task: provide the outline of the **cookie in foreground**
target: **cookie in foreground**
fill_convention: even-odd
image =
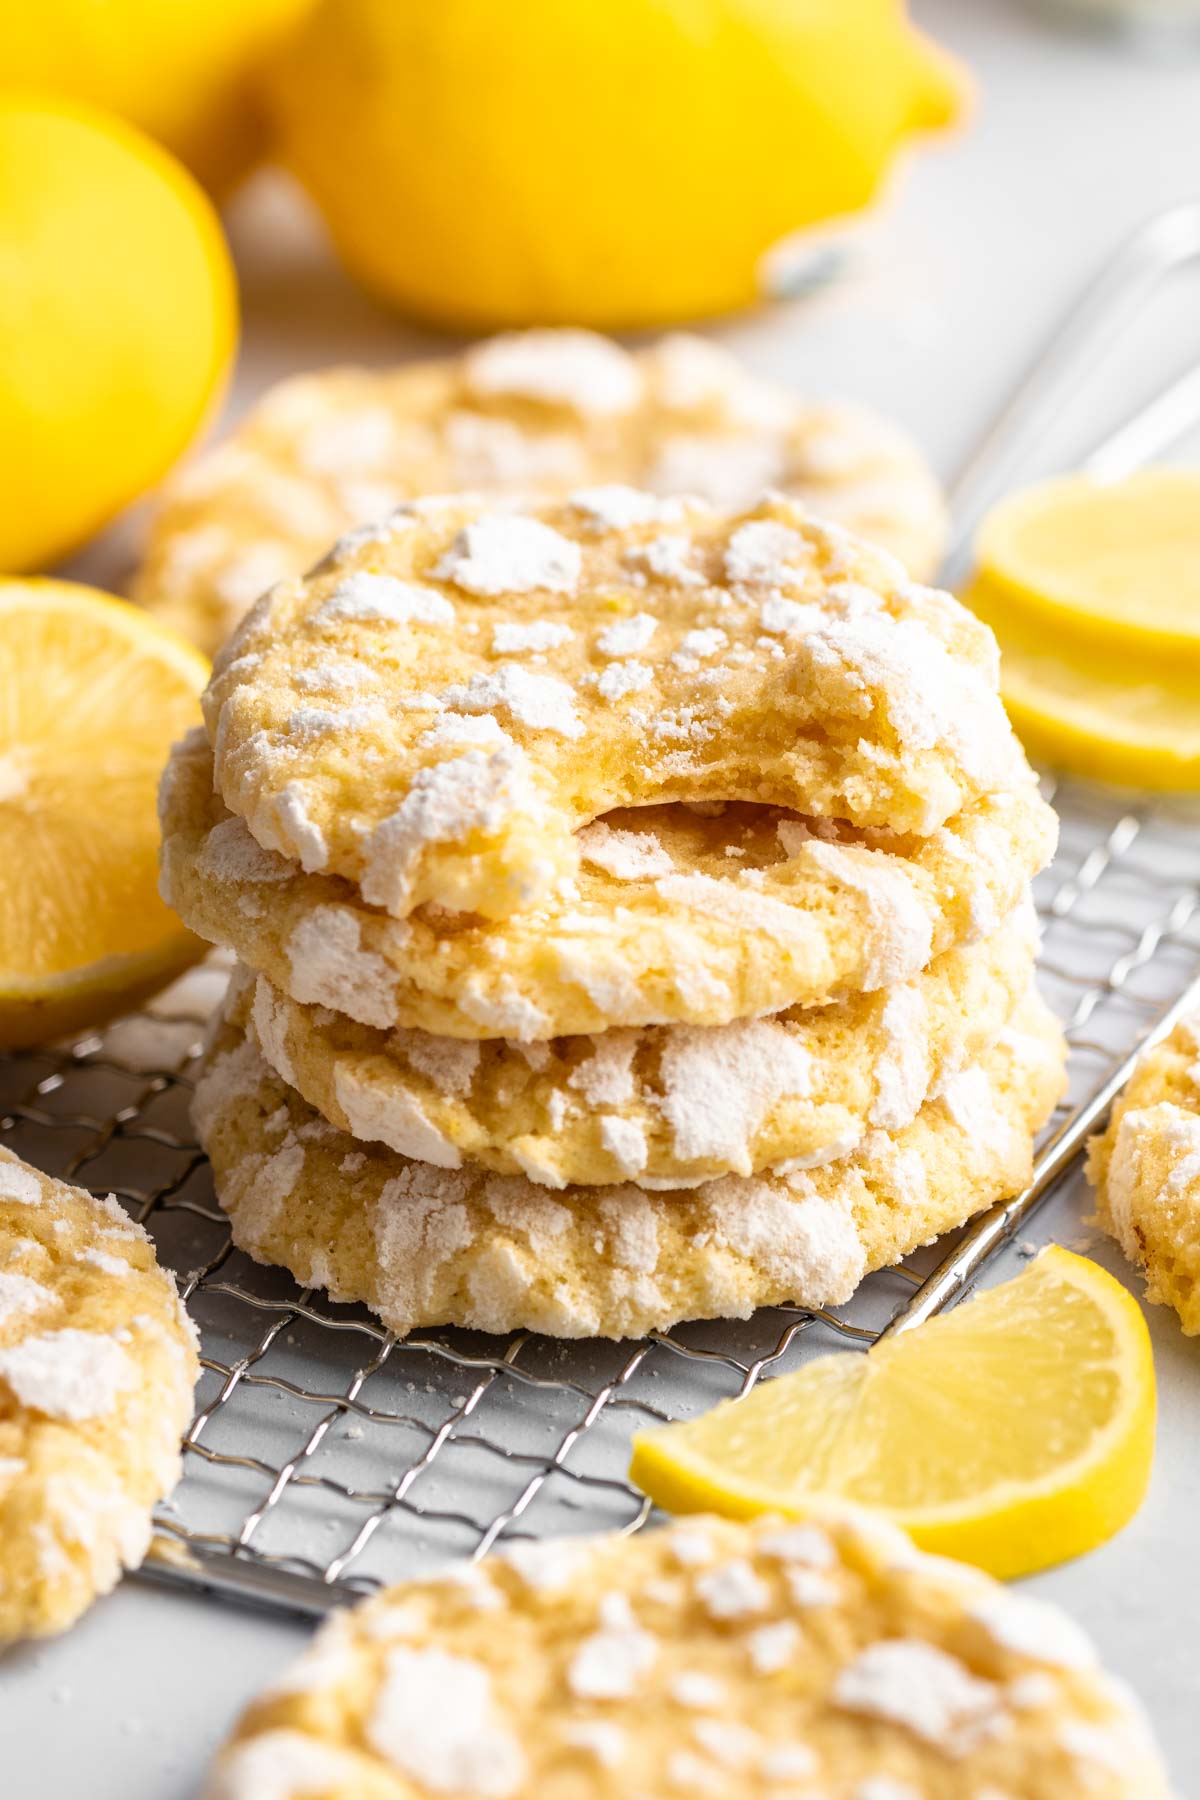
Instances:
[[[717,1800],[964,1800],[1003,1795],[1012,1800],[1168,1800],[1168,1780],[1135,1699],[1100,1669],[1089,1641],[1058,1609],[1013,1593],[969,1567],[919,1553],[899,1530],[870,1513],[824,1508],[797,1525],[768,1519],[746,1526],[702,1516],[632,1536],[534,1543],[389,1590],[324,1625],[311,1651],[248,1709],[210,1779],[206,1800],[408,1800],[453,1794],[459,1800],[614,1800],[633,1795],[715,1796]]]

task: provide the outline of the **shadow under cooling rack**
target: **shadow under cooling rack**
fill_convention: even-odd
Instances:
[[[203,1366],[180,1486],[160,1511],[149,1575],[311,1614],[436,1561],[479,1554],[500,1537],[637,1529],[648,1507],[624,1479],[630,1436],[641,1424],[689,1416],[819,1352],[872,1343],[954,1245],[953,1237],[865,1281],[851,1302],[830,1312],[773,1307],[745,1321],[683,1325],[641,1341],[565,1343],[522,1332],[502,1340],[460,1331],[424,1332],[398,1342],[362,1309],[337,1306],[234,1251],[187,1117],[192,1075],[204,1022],[224,983],[224,968],[216,957],[144,1010],[68,1047],[0,1059],[0,1140],[46,1171],[118,1197],[153,1232],[162,1261],[174,1270],[202,1338]],[[1065,1024],[1072,1048],[1070,1092],[1050,1130],[1070,1122],[1163,1009],[1194,978],[1200,958],[1200,808],[1186,803],[1148,807],[1074,784],[1049,791],[1063,818],[1060,855],[1034,888],[1044,931],[1041,988]]]

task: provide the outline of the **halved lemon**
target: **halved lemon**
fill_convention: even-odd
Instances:
[[[1060,477],[1017,492],[994,507],[981,525],[975,547],[977,570],[988,586],[994,612],[1003,621],[1016,609],[1031,627],[1053,634],[1066,629],[1100,652],[1156,658],[1173,672],[1187,668],[1200,677],[1200,468],[1147,468],[1110,483],[1085,475]]]
[[[81,586],[57,581],[0,581],[0,1047],[45,1041],[115,1016],[172,979],[205,950],[157,895],[156,786],[171,743],[200,717],[198,698],[210,672],[205,658],[182,638],[133,606]]]
[[[1157,661],[1116,652],[1034,620],[1009,606],[989,576],[980,573],[964,595],[965,602],[995,630],[1001,653],[1001,690],[1013,725],[1032,757],[1059,768],[1116,784],[1165,790],[1200,789],[1200,670],[1183,663],[1173,672]]]
[[[1098,1265],[1062,1249],[1050,1248],[1018,1277],[869,1350],[831,1355],[756,1387],[746,1399],[722,1404],[698,1419],[641,1434],[634,1439],[631,1479],[670,1512],[711,1511],[742,1519],[770,1511],[800,1517],[813,1503],[837,1497],[884,1511],[924,1549],[970,1562],[1001,1578],[1021,1575],[1082,1553],[1105,1541],[1129,1521],[1144,1497],[1153,1458],[1155,1384],[1149,1336],[1137,1301]]]

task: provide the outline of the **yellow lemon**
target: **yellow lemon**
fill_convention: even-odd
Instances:
[[[1043,625],[1050,632],[1070,631],[1098,651],[1154,657],[1176,672],[1185,667],[1200,676],[1200,468],[1156,467],[1111,483],[1076,475],[1048,481],[1012,495],[996,506],[982,523],[975,546],[977,569],[988,585],[990,610],[999,618],[1011,611],[1020,622]]]
[[[210,188],[224,191],[251,165],[266,138],[259,86],[262,67],[313,0],[9,0],[0,10],[0,81],[7,87],[33,88],[108,109],[135,124],[170,149]]]
[[[978,575],[962,597],[995,630],[1001,653],[1001,689],[1013,725],[1033,758],[1061,770],[1120,785],[1167,790],[1200,790],[1200,671],[1183,664],[1174,675],[1156,658],[1138,658],[1106,646],[1095,649],[1087,639],[1036,621],[1013,606],[1010,598],[984,575]]]
[[[0,1047],[40,1042],[112,1017],[170,980],[205,950],[158,897],[156,787],[171,742],[200,719],[198,698],[210,673],[206,659],[183,639],[139,609],[79,585],[48,581],[0,581]]]
[[[631,1477],[651,1498],[672,1512],[709,1510],[744,1519],[767,1511],[797,1516],[823,1497],[849,1500],[884,1511],[926,1550],[959,1558],[1004,1578],[1024,1574],[1094,1548],[1126,1524],[1144,1498],[1154,1450],[1155,1384],[1149,1336],[1139,1306],[1125,1289],[1095,1263],[1053,1247],[1015,1279],[860,1354],[846,1352],[812,1361],[798,1372],[760,1383],[745,1400],[724,1403],[697,1419],[635,1437]]]
[[[567,322],[611,329],[716,314],[754,301],[764,252],[798,227],[861,208],[873,196],[895,151],[913,131],[945,124],[959,108],[959,83],[948,62],[910,27],[898,0],[844,0],[816,7],[785,0],[444,0],[435,5],[398,5],[392,0],[324,0],[289,41],[269,79],[283,153],[318,202],[348,268],[379,296],[403,310],[442,323],[479,327]]]
[[[232,268],[216,216],[202,191],[174,160],[138,132],[106,115],[24,95],[0,96],[0,344],[0,570],[12,573],[46,567],[75,548],[166,472],[204,420],[228,366],[236,334],[236,296]]]

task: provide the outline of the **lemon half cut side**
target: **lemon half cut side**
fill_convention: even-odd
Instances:
[[[205,657],[137,607],[63,581],[0,581],[0,1048],[36,1044],[111,1018],[162,986],[205,951],[157,894],[157,781],[172,741],[200,720],[199,697],[209,673]]]

